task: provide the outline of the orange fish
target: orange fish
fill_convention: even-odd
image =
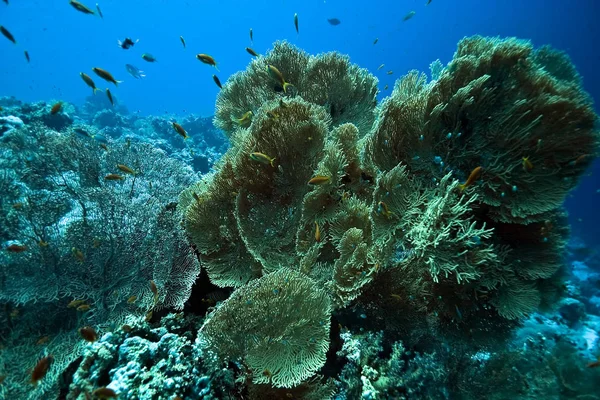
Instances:
[[[36,345],[42,345],[48,343],[50,339],[50,336],[42,336],[36,343]]]
[[[53,116],[54,115],[61,111],[62,107],[62,102],[56,102],[52,107],[50,112]]]
[[[156,305],[158,301],[158,295],[159,297],[158,290],[158,289],[154,281],[152,280],[150,280],[150,288],[154,296],[154,304]]]
[[[76,308],[82,304],[85,303],[85,300],[77,299],[75,301],[75,299],[68,303],[67,307],[70,308]]]
[[[97,332],[93,328],[89,326],[86,326],[79,329],[79,333],[80,335],[85,341],[90,342],[95,342],[98,338]]]
[[[8,246],[7,245],[6,250],[10,252],[19,253],[23,252],[27,250],[27,246],[23,245],[16,244],[12,244]]]
[[[201,54],[197,54],[196,58],[203,63],[210,65],[215,67],[218,72],[219,70],[217,64],[215,60],[212,56],[205,54],[199,53]]]
[[[378,204],[378,213],[383,215],[387,218],[390,218],[393,214],[394,213],[390,211],[387,205],[387,204],[382,201],[381,200]]]
[[[89,311],[91,308],[91,306],[87,304],[82,304],[76,308],[77,311],[84,312]]]
[[[123,164],[117,164],[117,168],[123,172],[128,174],[135,175],[135,171],[129,167]]]
[[[126,179],[122,176],[117,174],[107,174],[104,179],[106,180],[113,181],[122,180]]]
[[[321,240],[321,234],[319,226],[316,220],[315,223],[315,240],[316,242],[320,242]]]
[[[523,157],[522,159],[522,163],[523,169],[525,172],[529,172],[534,168],[533,164],[529,159],[529,157]]]
[[[600,367],[600,356],[597,361],[591,362],[587,364],[587,368],[595,368]]]
[[[483,170],[481,166],[477,166],[479,167],[474,168],[470,174],[467,180],[464,184],[461,184],[458,186],[461,191],[463,191],[468,187],[472,185],[480,176]]]
[[[178,134],[184,138],[184,140],[188,138],[190,136],[188,136],[186,131],[181,125],[176,122],[172,122],[172,125],[175,130]]]
[[[95,67],[91,69],[98,75],[98,76],[107,81],[112,83],[116,85],[117,87],[119,83],[122,83],[122,81],[118,81],[107,71],[100,68]]]
[[[133,304],[137,299],[137,296],[133,295],[131,296],[127,299],[127,303],[129,304]]]
[[[36,384],[45,377],[54,359],[52,355],[49,355],[39,360],[35,367],[33,369],[31,375],[31,383]]]
[[[318,175],[316,176],[315,176],[308,181],[308,184],[313,185],[321,185],[330,182],[331,178],[327,176]]]
[[[75,247],[74,246],[71,250],[74,257],[81,263],[82,263],[85,261],[85,257],[83,252]]]

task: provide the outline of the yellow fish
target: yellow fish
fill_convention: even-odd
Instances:
[[[274,166],[274,162],[275,158],[272,158],[263,153],[258,152],[254,152],[250,154],[250,158],[251,160],[259,162],[263,164],[270,164],[273,168]]]

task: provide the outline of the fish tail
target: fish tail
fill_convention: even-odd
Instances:
[[[287,89],[289,86],[294,87],[294,85],[290,83],[286,82],[284,82],[283,85],[283,89],[284,93],[287,93]]]
[[[270,161],[270,164],[273,168],[274,166],[274,162],[276,158],[272,158]]]
[[[96,92],[97,91],[103,92],[102,91],[102,90],[98,88],[93,88],[93,93],[95,96]]]
[[[220,73],[220,71],[217,66],[217,64],[214,65],[214,66],[218,73],[219,71]]]
[[[125,81],[116,80],[115,83],[115,84],[117,87],[119,83],[123,83]]]
[[[458,187],[461,192],[465,190],[467,186],[466,184],[459,184]]]

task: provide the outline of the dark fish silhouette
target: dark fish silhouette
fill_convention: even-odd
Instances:
[[[330,18],[332,19],[327,19],[328,23],[331,25],[336,26],[340,24],[342,22],[339,19],[335,18]]]
[[[16,44],[16,41],[13,35],[4,27],[0,25],[0,32],[9,40],[13,43]]]

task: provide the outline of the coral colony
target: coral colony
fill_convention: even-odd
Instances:
[[[62,102],[53,113],[50,104],[23,104],[11,99],[2,100],[0,149],[1,235],[7,249],[0,254],[1,337],[0,394],[3,398],[236,399],[422,399],[579,398],[597,398],[600,317],[587,313],[577,294],[593,276],[573,247],[570,258],[580,260],[577,278],[566,276],[569,231],[562,204],[598,152],[597,116],[567,55],[547,47],[536,49],[528,41],[475,36],[461,40],[450,64],[432,63],[430,75],[413,70],[397,81],[391,95],[377,104],[377,78],[336,52],[312,56],[286,42],[276,42],[270,52],[253,58],[246,70],[227,79],[217,97],[214,124],[192,116],[179,122],[157,117],[133,117],[116,100],[113,109],[92,96],[82,110]]]

